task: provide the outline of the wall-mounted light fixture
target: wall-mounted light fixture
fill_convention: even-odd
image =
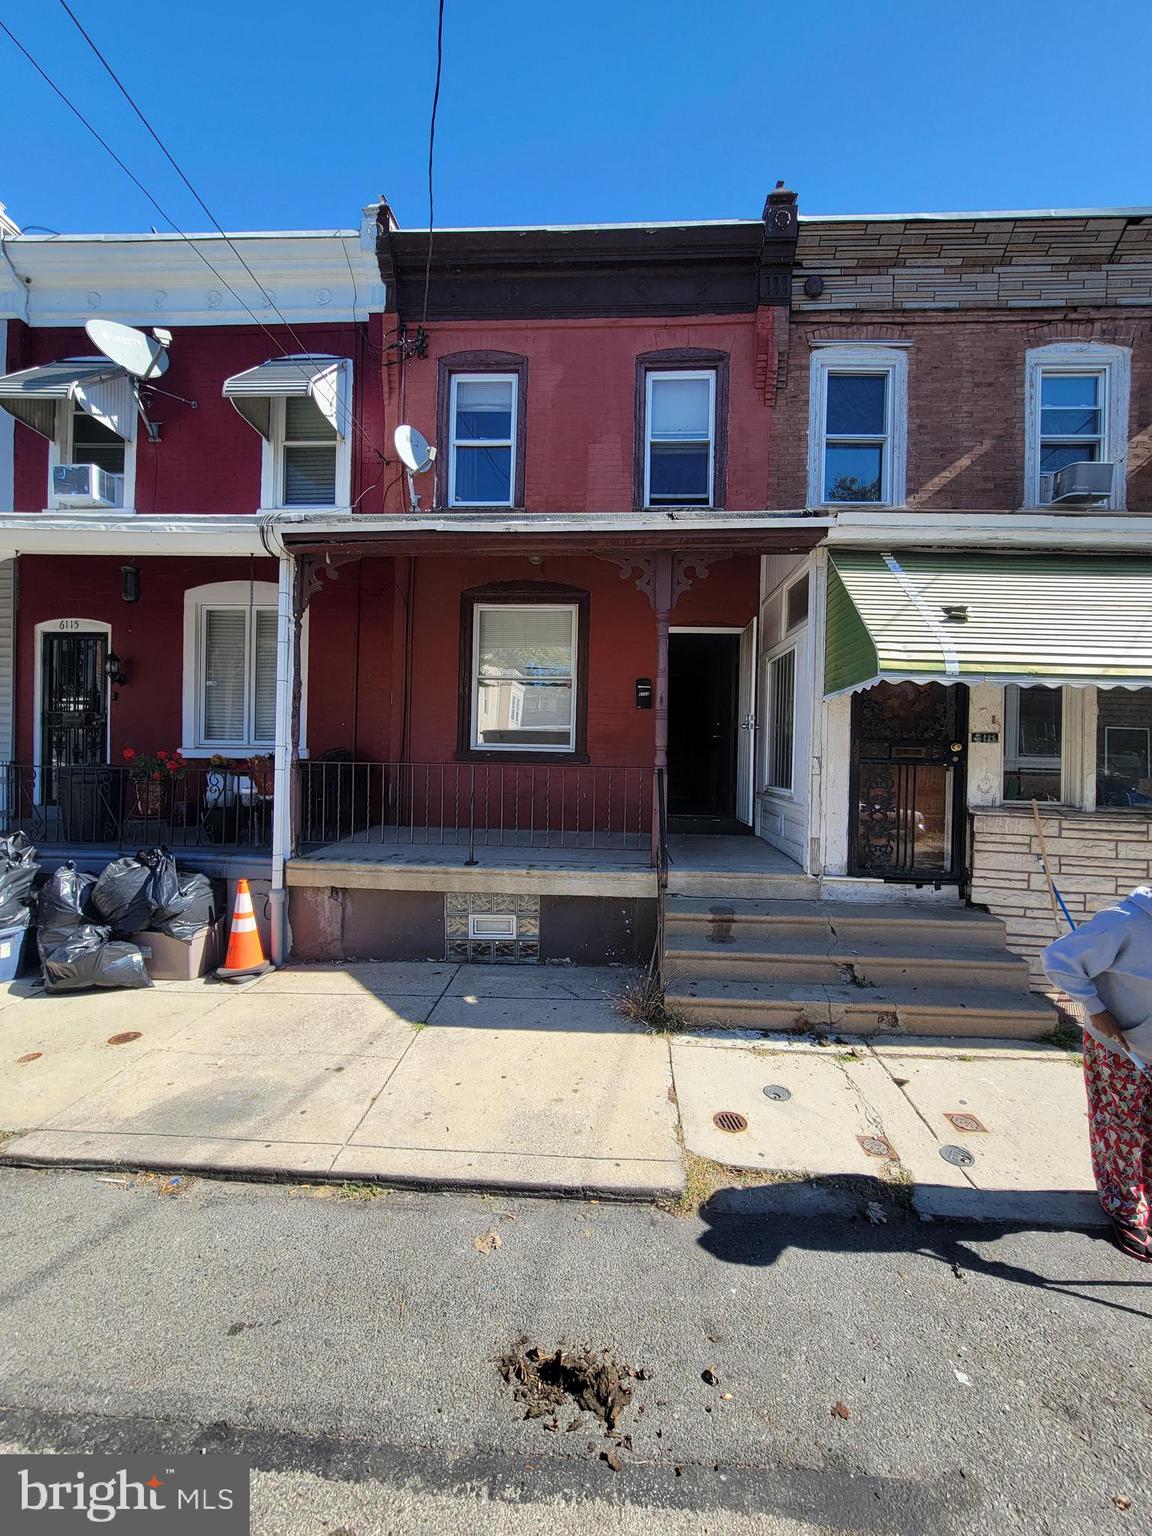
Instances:
[[[141,593],[141,574],[139,568],[132,564],[122,566],[122,587],[121,592],[122,600],[128,603],[134,603],[139,601]]]
[[[109,651],[106,657],[104,668],[105,674],[110,684],[116,689],[125,684],[127,680],[121,669],[122,665],[121,658],[113,651]]]

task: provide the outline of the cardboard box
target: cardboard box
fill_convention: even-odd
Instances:
[[[226,921],[220,920],[199,930],[191,942],[174,939],[162,933],[146,931],[133,934],[129,941],[140,948],[148,974],[154,980],[181,980],[194,979],[210,973],[223,963],[226,939]]]

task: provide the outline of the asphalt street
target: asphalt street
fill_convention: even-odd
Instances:
[[[1152,1422],[1152,1278],[1092,1234],[927,1223],[890,1206],[887,1222],[740,1215],[695,1219],[638,1206],[393,1193],[349,1199],[291,1187],[6,1169],[0,1172],[0,1449],[235,1451],[253,1464],[254,1532],[269,1536],[379,1536],[391,1532],[800,1532],[909,1536],[913,1533],[1104,1533],[1150,1529],[1152,1493],[1147,1450]],[[642,1370],[617,1471],[599,1456],[606,1443],[588,1418],[574,1432],[524,1419],[494,1361],[522,1336],[542,1345],[591,1344]]]

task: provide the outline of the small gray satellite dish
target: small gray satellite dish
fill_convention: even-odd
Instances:
[[[100,318],[93,318],[86,322],[85,329],[90,339],[103,354],[128,372],[143,380],[159,377],[170,366],[166,347],[171,334],[163,331],[151,337],[139,330],[120,323]]]
[[[399,425],[394,432],[394,443],[398,455],[407,470],[413,474],[423,473],[430,468],[435,457],[435,449],[429,445],[422,433],[411,425]]]

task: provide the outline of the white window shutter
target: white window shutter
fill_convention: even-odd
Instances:
[[[255,612],[253,741],[258,744],[272,744],[275,739],[276,711],[277,633],[277,615],[275,610],[262,609]]]
[[[203,735],[206,742],[242,742],[245,738],[246,650],[247,615],[243,609],[207,609],[204,615]]]

